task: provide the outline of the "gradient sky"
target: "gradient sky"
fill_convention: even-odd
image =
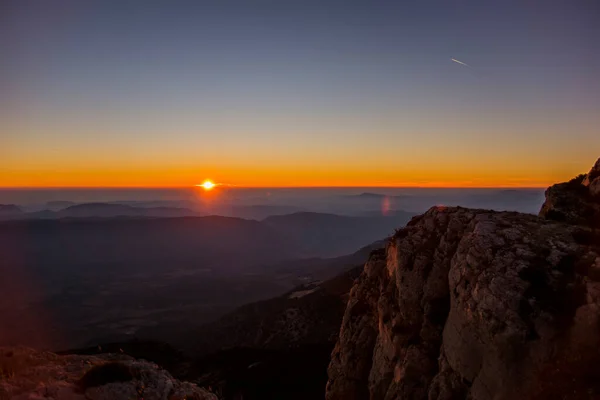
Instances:
[[[127,1],[56,1],[3,0],[0,9],[0,186],[190,186],[206,179],[242,186],[543,186],[585,172],[600,154],[600,3],[590,0],[491,1],[263,0]],[[467,63],[470,68],[451,61],[452,57]]]

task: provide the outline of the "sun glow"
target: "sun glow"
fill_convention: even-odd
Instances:
[[[205,189],[205,190],[209,190],[213,189],[216,185],[216,184],[209,180],[205,180],[202,184],[198,185],[199,186]]]

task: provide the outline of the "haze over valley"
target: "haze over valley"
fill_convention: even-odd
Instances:
[[[109,341],[128,340],[141,334],[164,342],[176,337],[174,328],[163,330],[161,326],[200,326],[243,304],[280,295],[298,285],[329,278],[365,262],[373,243],[383,240],[408,221],[416,212],[436,204],[455,203],[527,212],[539,207],[543,193],[539,190],[482,190],[381,189],[364,192],[360,189],[288,189],[200,191],[94,190],[0,191],[1,203],[19,200],[23,203],[4,204],[0,210],[0,240],[4,262],[2,310],[2,340],[7,343],[20,343],[57,350],[81,347]],[[340,210],[335,214],[325,213],[331,210]],[[224,216],[205,214],[221,212]]]

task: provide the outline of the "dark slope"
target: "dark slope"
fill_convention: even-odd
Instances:
[[[256,312],[250,319],[256,322],[253,318],[265,317],[268,313],[270,304],[287,304],[281,300],[286,298],[287,294],[279,295],[283,293],[291,293],[301,287],[310,286],[315,287],[322,281],[329,279],[337,279],[337,276],[357,266],[364,264],[372,250],[379,248],[384,245],[385,241],[381,240],[364,247],[350,255],[327,259],[303,259],[280,262],[253,269],[254,273],[245,279],[255,278],[251,285],[257,286],[259,282],[255,280],[261,279],[280,289],[279,293],[263,293],[262,299],[277,296],[271,299],[251,304],[251,306],[257,305]],[[170,319],[153,326],[140,328],[136,333],[138,337],[149,340],[167,341],[191,352],[200,352],[215,351],[225,346],[246,345],[246,343],[236,342],[223,342],[224,338],[235,338],[221,325],[229,326],[228,316],[234,316],[244,315],[245,311],[231,310],[231,314],[215,321],[207,326],[205,320],[198,319],[191,315],[182,324]],[[232,288],[224,288],[226,294]]]
[[[374,250],[385,246],[386,240],[378,240],[350,254],[337,257],[327,258],[303,258],[291,260],[265,266],[261,271],[286,279],[293,276],[297,282],[294,286],[315,281],[320,281],[330,279],[353,267],[351,266],[362,265],[367,260],[370,253]]]
[[[187,353],[204,354],[227,348],[244,347],[267,349],[281,349],[306,344],[317,344],[335,341],[348,293],[354,281],[360,274],[363,266],[359,265],[327,281],[302,285],[281,296],[243,306],[194,332],[182,342]]]
[[[323,397],[327,376],[326,370],[344,311],[347,297],[355,278],[359,276],[363,267],[359,266],[320,284],[302,286],[291,292],[276,298],[247,305],[206,326],[188,339],[196,345],[195,352],[211,354],[196,357],[185,377],[203,386],[211,386],[226,399],[319,399]],[[217,352],[209,352],[219,348]]]

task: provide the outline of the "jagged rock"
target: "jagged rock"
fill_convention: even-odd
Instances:
[[[598,159],[588,174],[577,177],[568,182],[554,185],[547,189],[546,194],[546,200],[541,209],[540,216],[545,218],[568,223],[600,228],[600,159]]]
[[[61,356],[48,352],[41,352],[22,347],[16,348],[0,347],[0,399],[26,400],[31,399],[78,400],[117,400],[121,399],[170,400],[217,400],[216,396],[193,384],[176,380],[169,373],[152,363],[123,355],[109,354],[94,356],[83,356],[75,355]]]
[[[593,182],[600,178],[600,158],[599,158],[586,176],[583,181],[583,185],[588,186]]]
[[[600,157],[587,175],[584,179],[582,183],[585,186],[589,187],[589,191],[591,195],[596,198],[600,196]]]
[[[591,198],[581,196],[582,181],[575,184],[556,185],[547,192],[546,213],[557,206],[570,224],[519,213],[436,207],[415,218],[388,243],[384,254],[375,253],[366,265],[363,273],[351,291],[337,343],[332,355],[326,394],[328,400],[370,399],[375,400],[410,399],[448,400],[461,399],[577,399],[600,398],[600,297],[600,238],[597,231],[583,225],[581,215],[567,207],[571,203],[557,202],[551,197],[557,193],[593,205]]]

